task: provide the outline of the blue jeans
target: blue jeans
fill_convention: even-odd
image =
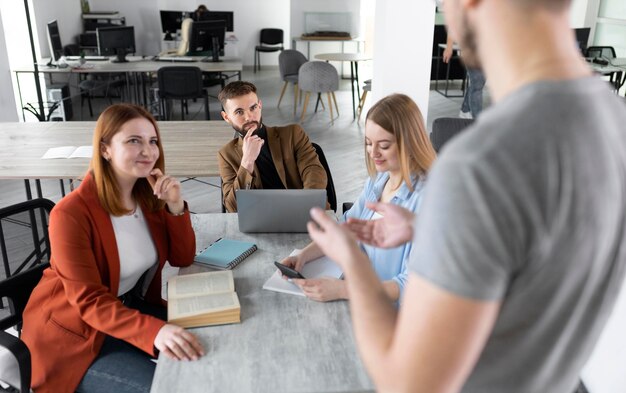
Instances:
[[[122,393],[133,393],[142,392],[149,393],[156,365],[148,354],[126,342],[107,335],[98,356],[90,366],[78,387],[76,392],[85,393],[107,393],[111,392]],[[133,298],[127,306],[137,309],[143,313],[152,315],[161,319],[166,319],[166,308],[151,305],[137,298]]]
[[[469,81],[469,85],[462,104],[461,109],[462,112],[471,112],[473,118],[476,118],[482,110],[483,90],[485,83],[485,78],[483,73],[477,69],[471,69],[467,68],[467,73]]]

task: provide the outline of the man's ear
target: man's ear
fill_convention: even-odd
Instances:
[[[259,109],[262,109],[262,101],[259,99],[258,101]]]
[[[230,123],[228,115],[225,111],[221,111],[220,113],[222,117],[226,122]]]

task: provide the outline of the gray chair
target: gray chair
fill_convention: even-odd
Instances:
[[[473,123],[473,119],[453,118],[439,118],[434,120],[430,136],[431,142],[436,152],[439,152],[442,146],[464,129]]]
[[[254,68],[254,72],[258,71],[257,70],[257,63],[259,71],[261,67],[260,62],[260,53],[262,52],[266,53],[271,52],[281,51],[284,49],[283,44],[283,38],[284,34],[282,29],[270,28],[266,28],[260,30],[260,40],[259,45],[255,46]]]
[[[279,56],[279,70],[281,78],[284,82],[279,99],[277,107],[279,107],[289,82],[294,84],[294,117],[296,114],[298,97],[299,93],[298,80],[300,67],[307,62],[306,57],[300,52],[296,50],[283,50]]]
[[[365,81],[362,89],[363,91],[357,110],[358,115],[357,118],[357,122],[359,121],[361,116],[364,105],[368,92],[370,92],[372,87],[372,80],[370,79]]]
[[[328,103],[330,112],[331,123],[334,120],[332,104],[333,100],[338,116],[339,112],[334,92],[339,89],[339,77],[337,71],[334,66],[326,62],[320,61],[311,61],[302,65],[299,71],[299,88],[301,92],[306,92],[302,113],[300,121],[303,121],[306,111],[311,92],[320,94],[327,93]]]

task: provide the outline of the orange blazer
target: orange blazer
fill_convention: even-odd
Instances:
[[[120,278],[120,263],[115,235],[109,215],[100,205],[92,176],[88,174],[78,189],[64,197],[51,212],[49,227],[51,247],[51,267],[44,271],[42,279],[32,293],[23,315],[24,323],[21,337],[30,350],[32,359],[32,388],[37,392],[74,392],[89,367],[100,351],[106,334],[128,342],[155,357],[154,339],[165,322],[159,319],[124,306],[117,296]],[[173,216],[163,209],[156,212],[143,211],[157,251],[159,268],[146,293],[146,301],[161,305],[161,272],[164,264],[167,260],[173,266],[183,267],[192,264],[195,252],[195,238],[188,210],[182,216]]]

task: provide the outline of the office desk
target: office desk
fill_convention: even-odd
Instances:
[[[463,97],[465,93],[464,89],[465,87],[465,80],[463,83],[460,95],[453,95],[448,93],[449,89],[450,77],[449,79],[450,71],[450,65],[453,58],[457,59],[460,58],[460,47],[456,44],[453,45],[453,50],[451,58],[446,65],[446,80],[445,91],[441,91],[438,86],[439,76],[439,69],[440,65],[443,61],[443,52],[447,45],[445,44],[439,44],[438,49],[437,64],[435,78],[435,91],[441,94],[445,97]]]
[[[314,58],[327,61],[339,61],[343,62],[345,61],[350,62],[352,98],[353,114],[353,118],[356,119],[355,89],[354,84],[356,80],[356,87],[357,97],[356,102],[360,102],[360,91],[358,73],[358,62],[363,61],[372,60],[371,56],[360,53],[325,53],[316,55]]]
[[[0,179],[25,179],[26,198],[31,200],[32,196],[29,179],[78,179],[83,177],[89,167],[89,159],[82,158],[42,160],[43,155],[50,147],[91,145],[95,122],[39,122],[35,123],[0,123]],[[198,177],[219,176],[217,153],[221,147],[233,138],[233,129],[222,121],[165,121],[159,123],[166,161],[165,169],[168,174],[178,177]],[[36,181],[37,195],[41,197],[40,183]],[[61,180],[61,193],[66,194]]]
[[[243,64],[241,59],[224,57],[221,62],[216,63],[199,61],[205,57],[201,56],[194,57],[197,61],[191,62],[179,62],[157,61],[136,56],[126,56],[130,60],[125,63],[112,63],[108,61],[96,61],[88,62],[81,66],[77,61],[68,62],[69,66],[64,68],[40,66],[39,72],[52,75],[65,74],[63,75],[84,74],[124,74],[126,78],[126,93],[130,101],[147,107],[148,101],[145,92],[144,78],[141,76],[146,73],[157,72],[160,68],[172,66],[176,67],[185,66],[191,66],[198,67],[203,72],[228,73],[235,73],[240,81]],[[19,77],[20,73],[34,73],[34,68],[32,64],[12,69],[16,76],[21,107],[23,107]],[[43,59],[42,64],[46,63],[48,59]]]
[[[597,74],[604,76],[609,76],[617,94],[622,86],[623,86],[626,81],[626,63],[624,58],[620,59],[612,59],[615,60],[620,60],[625,63],[624,65],[601,65],[590,62],[587,63],[593,71]]]
[[[297,42],[305,42],[307,47],[306,54],[307,59],[310,59],[310,42],[341,42],[341,53],[345,52],[345,43],[357,43],[357,51],[362,51],[361,44],[362,43],[366,42],[362,39],[354,38],[356,39],[348,38],[349,39],[338,37],[304,37],[301,36],[297,37],[292,37],[291,44],[291,49],[297,49]]]
[[[238,231],[237,214],[204,214],[191,216],[196,233],[198,251],[220,237],[252,241],[260,248],[234,270],[235,286],[241,305],[241,323],[192,329],[193,333],[198,335],[207,354],[197,361],[174,361],[160,355],[156,369],[151,393],[238,392],[349,392],[372,390],[373,386],[365,371],[356,351],[347,302],[318,303],[303,297],[263,290],[262,285],[275,270],[273,261],[282,259],[295,248],[301,248],[309,242],[308,234],[243,234]],[[194,265],[184,271],[197,272],[203,269]]]

